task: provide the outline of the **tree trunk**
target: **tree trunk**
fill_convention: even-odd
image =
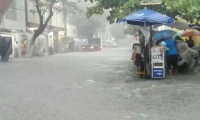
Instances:
[[[32,56],[33,58],[33,52],[34,44],[31,44],[33,40],[33,37],[32,37],[28,44],[27,52],[27,56],[31,58]]]
[[[28,57],[33,57],[33,53],[34,45],[36,38],[39,37],[40,34],[43,33],[48,24],[48,23],[52,17],[53,15],[53,11],[52,11],[54,3],[56,2],[56,0],[52,0],[50,5],[49,8],[50,13],[44,23],[44,13],[46,13],[46,11],[42,12],[40,7],[39,4],[39,0],[34,1],[36,2],[36,6],[35,6],[38,13],[40,22],[39,26],[34,32],[33,36],[29,42],[28,45],[28,49],[26,50],[28,50],[27,54],[28,52]]]
[[[28,55],[27,56],[31,58],[33,57],[34,44],[36,39],[40,34],[39,33],[35,31],[30,41],[29,40],[27,51],[28,49],[27,53]]]

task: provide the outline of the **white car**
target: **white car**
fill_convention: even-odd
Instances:
[[[117,43],[111,41],[107,41],[103,43],[102,44],[104,48],[109,47],[111,48],[118,47]]]

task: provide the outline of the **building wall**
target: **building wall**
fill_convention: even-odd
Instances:
[[[13,0],[13,3],[6,13],[2,21],[1,28],[3,28],[13,30],[26,30],[26,26],[25,11],[25,4],[24,0]]]
[[[39,24],[39,17],[35,8],[34,2],[30,0],[27,0],[27,6],[28,18],[28,22],[33,23]]]
[[[48,24],[47,28],[46,28],[47,30],[42,34],[45,34],[46,35],[43,47],[45,48],[45,51],[48,51],[49,47],[50,47],[54,48],[55,52],[58,52],[59,47],[58,38],[56,34],[58,31],[63,30],[60,28],[63,28],[63,13],[55,10],[53,15],[51,19]],[[38,26],[39,24],[39,17],[35,7],[35,4],[33,0],[27,0],[27,4],[28,18],[28,23],[32,23],[34,24],[29,24],[33,26],[28,26],[26,27],[31,27],[27,29],[33,28],[31,30]],[[47,12],[44,15],[44,21],[46,21],[46,20],[49,15],[49,11],[45,11]]]
[[[76,26],[72,25],[67,25],[67,36],[73,37],[77,37],[77,31]]]
[[[35,3],[33,1],[29,0],[27,0],[27,4],[28,16],[28,22],[32,23],[39,24],[39,17],[37,12],[35,8]],[[53,16],[49,22],[48,24],[55,27],[63,28],[63,14],[62,12],[54,11],[54,15]],[[49,11],[47,11],[44,15],[44,19],[45,21],[48,16],[49,14]]]
[[[63,18],[63,14],[64,13],[60,12],[55,11],[53,16],[51,20],[51,22],[49,22],[49,26],[50,25],[58,27],[63,28],[63,23],[64,25]]]

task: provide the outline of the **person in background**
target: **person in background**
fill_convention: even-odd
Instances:
[[[141,52],[141,48],[140,44],[135,44],[133,48],[132,60],[133,60],[135,65],[137,66],[137,70],[140,71],[140,67],[142,59]]]
[[[18,41],[15,40],[14,52],[14,56],[15,58],[19,56],[19,46]]]
[[[189,35],[189,40],[186,41],[188,45],[188,47],[193,48],[194,46],[194,42],[191,35],[190,37]]]
[[[165,40],[166,46],[166,47],[170,49],[167,51],[167,67],[169,71],[169,74],[172,75],[173,75],[173,71],[174,72],[176,76],[177,75],[178,69],[178,50],[176,44],[177,46],[177,44],[176,40],[171,37],[172,38],[169,38]]]
[[[21,55],[24,57],[26,54],[26,45],[24,41],[22,42],[21,43]]]

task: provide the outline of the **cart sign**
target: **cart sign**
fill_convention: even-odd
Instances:
[[[152,74],[153,78],[165,78],[164,71],[163,70],[165,69],[161,68],[154,68],[153,71],[153,76]]]
[[[161,79],[165,78],[165,52],[163,48],[164,47],[152,47],[151,50],[151,57],[152,73],[152,78],[157,79]]]
[[[157,5],[162,4],[162,0],[141,0],[140,3],[142,5]]]

